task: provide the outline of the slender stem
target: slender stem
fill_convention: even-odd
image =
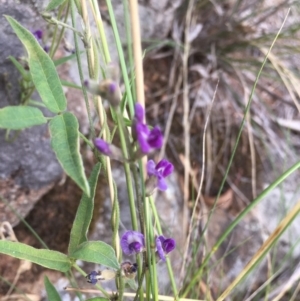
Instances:
[[[49,55],[52,59],[55,53],[55,43],[58,27],[57,23],[56,25],[55,23],[55,28],[53,34],[53,36],[50,48]],[[65,5],[64,3],[59,9],[57,17],[59,20],[61,16]],[[57,46],[60,41],[59,39],[57,44]],[[64,29],[64,27],[61,28]]]
[[[152,265],[157,263],[155,261],[155,256],[153,259],[152,256],[152,251],[153,237],[152,237],[150,228],[152,227],[149,206],[149,202],[146,200],[144,203],[144,208],[145,226],[145,230],[147,257],[147,261],[149,277],[146,277],[146,285],[149,280],[153,298],[155,295],[154,278]]]
[[[90,78],[95,79],[95,67],[94,60],[95,62],[94,55],[94,51],[92,45],[92,38],[91,33],[89,20],[87,11],[86,2],[85,0],[81,0],[82,16],[85,27],[84,33],[84,37],[85,45],[87,56],[89,74]]]
[[[179,300],[178,297],[178,293],[176,284],[172,267],[171,263],[169,258],[167,256],[166,260],[168,272],[170,278],[171,284],[175,298],[175,300]],[[157,211],[156,206],[155,206],[153,197],[152,196],[147,199],[151,202],[150,203],[151,207],[154,218],[156,225],[157,230],[159,235],[163,235],[162,229],[160,224],[160,220]]]
[[[28,297],[28,293],[26,293],[22,290],[17,287],[12,283],[11,282],[6,280],[5,278],[0,275],[0,280],[7,284],[9,286],[18,293],[18,294],[23,296],[24,300],[30,301],[34,301],[32,299]],[[11,296],[7,296],[7,297],[11,297],[10,299],[6,299],[8,300],[10,300],[13,298]],[[1,300],[3,300],[2,298]]]
[[[133,44],[133,49],[134,55],[135,67],[137,96],[138,101],[144,108],[145,106],[144,83],[144,79],[142,59],[141,37],[140,32],[140,25],[138,7],[138,1],[136,0],[130,0],[130,11],[131,21],[132,27],[131,25]]]
[[[104,55],[104,59],[106,64],[110,62],[111,61],[110,54],[107,42],[106,43],[106,38],[103,24],[101,16],[99,7],[98,6],[98,1],[96,0],[90,0],[92,4],[92,7],[95,18],[95,20],[98,30],[100,38],[102,43],[101,44],[103,51]]]
[[[90,129],[91,134],[93,139],[95,136],[95,131],[93,125],[88,98],[86,89],[83,83],[84,83],[83,73],[82,69],[80,53],[78,42],[78,38],[76,33],[74,33],[74,37],[76,54],[78,69],[84,97],[86,107],[87,111]],[[75,26],[76,26],[75,17],[75,9],[74,0],[71,0],[71,11],[72,25]]]
[[[45,249],[49,249],[45,242],[43,241],[37,233],[26,221],[5,199],[0,195],[0,200],[5,203],[8,208],[20,219],[29,230],[36,238]]]
[[[110,18],[112,28],[114,33],[117,50],[118,51],[120,64],[123,78],[125,86],[128,104],[129,108],[130,116],[132,119],[134,115],[134,102],[132,96],[129,78],[128,79],[128,74],[123,50],[122,45],[118,31],[113,9],[111,2],[111,0],[106,0],[106,2]],[[143,87],[144,90],[144,84],[142,87]]]
[[[132,183],[130,167],[129,163],[124,163],[124,167],[127,185],[131,216],[133,230],[137,230],[138,228],[137,224],[136,211],[134,199],[133,187]],[[97,18],[96,22],[99,32],[104,51],[105,55],[105,59],[107,63],[111,61],[110,55],[108,50],[107,41],[104,33],[104,29],[97,1],[93,1],[93,5],[96,13]],[[119,38],[116,24],[114,16],[112,7],[110,1],[107,1],[107,4],[112,24],[115,36],[120,59],[121,67],[123,60],[126,77],[127,75],[126,65],[125,63],[124,56],[121,43]],[[117,112],[118,125],[121,144],[122,149],[124,157],[128,159],[128,154],[127,150],[126,141],[124,134],[122,122],[119,112]],[[126,79],[123,72],[124,81],[126,86]],[[126,91],[128,94],[127,86]],[[129,88],[130,92],[130,85]]]
[[[156,246],[154,232],[152,220],[152,215],[149,208],[148,207],[149,213],[149,218],[150,216],[149,222],[150,220],[149,227],[149,239],[151,243],[150,248],[151,246],[151,255],[149,256],[151,259],[151,267],[150,265],[151,272],[150,272],[152,287],[153,292],[153,296],[152,296],[155,301],[158,301],[158,288],[157,277],[156,258]],[[149,198],[148,200],[147,198],[146,202],[149,203]],[[149,207],[149,204],[147,206]]]
[[[124,280],[121,274],[119,278],[118,277],[119,281],[118,294],[118,301],[123,301],[124,287],[125,287]]]
[[[133,54],[132,43],[131,28],[129,15],[129,11],[128,0],[123,0],[124,14],[125,25],[126,31],[127,47],[129,66],[129,70],[131,77],[132,89],[131,89],[133,97],[133,99],[136,99],[136,87],[135,80],[134,65]]]
[[[62,28],[59,35],[58,40],[55,46],[53,54],[55,54],[59,46],[64,34],[65,28],[66,27],[62,27]],[[68,19],[69,16],[70,4],[71,3],[67,2],[67,7],[65,15],[64,23],[66,23]]]
[[[93,150],[94,146],[83,134],[79,131],[78,131],[81,138],[82,138]]]

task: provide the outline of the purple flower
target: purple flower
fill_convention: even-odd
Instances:
[[[136,103],[135,106],[135,113],[134,117],[136,122],[141,123],[143,123],[144,115],[144,108],[138,103]]]
[[[40,42],[42,40],[43,32],[43,31],[39,29],[32,32],[32,33],[36,39]]]
[[[112,82],[108,84],[108,89],[109,93],[113,94],[117,89],[117,83],[113,82]]]
[[[95,285],[99,279],[100,275],[98,272],[94,271],[93,271],[84,277],[88,278],[87,279],[87,282],[92,284]]]
[[[139,253],[143,251],[145,247],[145,241],[144,236],[142,233],[135,231],[126,231],[121,238],[120,244],[123,251],[126,255],[131,255],[137,253]]]
[[[150,131],[147,125],[143,123],[144,115],[144,110],[142,106],[136,102],[135,107],[135,113],[133,125],[133,135],[136,140],[137,140],[141,150],[143,154],[147,154],[148,153],[153,149],[157,149],[161,147],[163,143],[163,136],[160,129],[156,126],[151,130]]]
[[[33,35],[44,50],[47,54],[49,52],[50,48],[48,45],[44,44],[42,39],[43,37],[43,31],[39,29],[37,29],[39,30],[31,31]]]
[[[156,166],[154,161],[150,159],[147,163],[147,172],[150,178],[151,176],[157,178],[157,188],[163,191],[167,190],[167,184],[165,180],[165,178],[173,172],[174,167],[172,163],[171,164],[168,160],[162,159]]]
[[[176,244],[175,240],[171,238],[165,238],[165,237],[161,235],[156,238],[156,248],[159,258],[163,261],[167,260],[165,256],[169,253],[175,248]]]
[[[105,141],[99,138],[95,138],[97,139],[94,139],[94,144],[97,149],[102,153],[105,155],[109,156],[111,153],[110,144],[109,144]]]
[[[107,143],[106,141],[100,138],[95,138],[94,141],[94,145],[97,149],[100,152],[105,155],[110,157],[112,159],[117,160],[121,162],[125,162],[126,160],[124,157],[121,149],[112,144]]]

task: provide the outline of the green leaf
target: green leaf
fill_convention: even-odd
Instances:
[[[53,301],[61,301],[60,295],[59,294],[53,285],[49,280],[47,276],[45,276],[44,279],[44,284],[46,289],[48,300]]]
[[[84,261],[96,263],[114,269],[119,269],[119,264],[115,255],[115,252],[113,248],[107,244],[103,242],[99,241],[93,241],[89,242],[85,242],[78,246],[78,247],[70,256]]]
[[[0,240],[0,253],[8,255],[15,258],[27,260],[50,269],[57,270],[63,272],[69,271],[71,267],[71,263],[69,259],[66,255],[59,252],[43,249],[37,249],[22,243],[3,240]]]
[[[46,11],[50,11],[61,5],[65,0],[51,0],[46,9]]]
[[[25,106],[7,106],[7,107],[0,109],[0,128],[2,128],[14,130],[18,130],[30,127],[37,125],[46,124],[47,120],[39,109],[31,107]]]
[[[72,228],[70,236],[70,240],[68,250],[69,254],[73,253],[80,244],[87,241],[87,234],[92,217],[94,208],[94,200],[96,188],[101,167],[101,163],[97,163],[94,167],[92,171],[91,175],[89,179],[90,193],[91,191],[90,198],[84,193],[79,204],[74,222]]]
[[[79,136],[78,129],[79,127],[77,119],[72,113],[67,112],[61,115],[56,116],[50,121],[49,125],[51,138],[51,142],[52,148],[56,154],[57,158],[64,170],[75,182],[85,193],[88,197],[90,194],[90,188],[84,172],[83,164],[79,149]]]
[[[39,94],[42,100],[48,109],[55,113],[63,112],[66,108],[66,99],[62,87],[60,80],[57,73],[53,62],[46,52],[42,48],[38,42],[32,34],[19,23],[11,17],[5,16],[10,24],[18,37],[21,41],[25,47],[28,53],[28,62],[32,79]]]

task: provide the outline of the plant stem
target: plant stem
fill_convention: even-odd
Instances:
[[[128,104],[129,108],[130,116],[132,119],[134,115],[134,102],[132,98],[130,83],[126,66],[124,54],[123,50],[122,45],[118,31],[116,22],[113,9],[111,2],[111,0],[106,0],[107,5],[111,23],[115,39],[117,49],[119,56],[120,64],[126,92]],[[143,88],[144,90],[144,86],[142,86]]]
[[[84,85],[84,81],[82,68],[81,61],[80,52],[78,42],[78,38],[76,33],[74,33],[74,37],[76,54],[78,69],[84,97],[86,107],[88,116],[90,131],[93,139],[95,136],[95,131],[93,125],[88,98],[86,89]],[[76,26],[75,17],[75,13],[74,0],[71,0],[71,11],[72,25],[75,26]]]

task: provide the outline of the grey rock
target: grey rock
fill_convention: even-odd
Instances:
[[[11,132],[9,137],[13,140],[10,142],[5,138],[6,130],[0,130],[0,194],[11,206],[15,208],[22,217],[25,217],[35,204],[62,176],[62,170],[55,157],[50,145],[50,139],[47,125],[31,127],[21,132]],[[7,21],[3,16],[5,14],[13,17],[19,21],[22,25],[31,30],[42,29],[45,25],[41,18],[37,16],[35,11],[28,5],[11,1],[9,2],[2,2],[0,8],[0,38],[1,42],[0,49],[0,108],[10,105],[18,105],[20,101],[20,94],[21,92],[19,83],[20,75],[12,63],[6,58],[10,55],[15,57],[19,57],[25,54],[24,48]],[[8,220],[12,225],[16,225],[20,219],[6,206],[4,202],[0,202],[0,221]],[[44,111],[44,114],[49,116],[49,112]]]

